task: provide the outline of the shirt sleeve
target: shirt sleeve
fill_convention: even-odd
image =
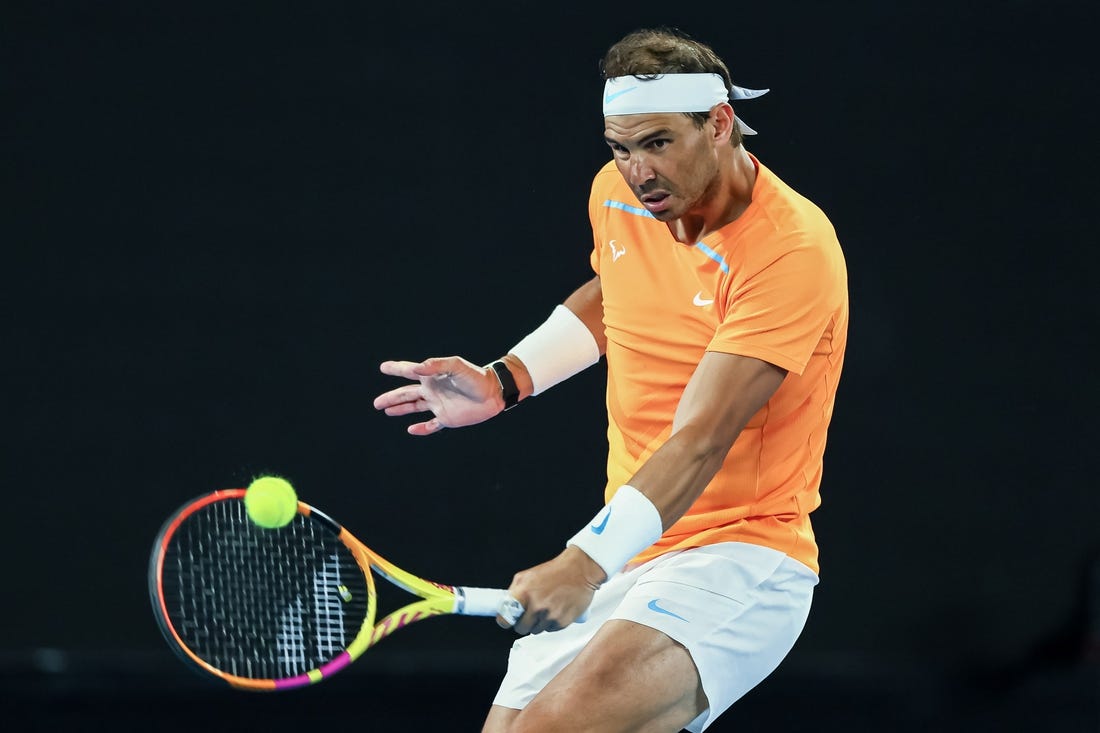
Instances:
[[[605,239],[604,235],[608,213],[608,208],[603,204],[607,198],[608,183],[607,168],[605,165],[594,177],[590,190],[588,206],[593,242],[593,248],[590,254],[590,263],[596,275],[600,275],[601,244]]]
[[[755,357],[801,376],[813,352],[818,350],[842,302],[846,288],[846,280],[829,243],[810,239],[802,234],[780,249],[780,253],[764,267],[728,292],[724,298],[725,314],[707,350]]]

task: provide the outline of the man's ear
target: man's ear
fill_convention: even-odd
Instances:
[[[733,109],[729,103],[723,102],[712,108],[710,114],[710,120],[713,126],[714,132],[714,142],[718,145],[723,145],[728,144],[734,133],[736,123]]]

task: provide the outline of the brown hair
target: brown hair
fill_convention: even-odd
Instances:
[[[712,73],[720,75],[729,91],[732,85],[730,74],[726,65],[710,46],[692,38],[678,28],[660,27],[633,31],[611,46],[600,63],[601,76],[605,79],[629,75],[644,78],[651,78],[670,73]],[[707,112],[686,113],[700,129],[710,116]],[[735,126],[731,141],[734,146],[741,144],[741,131]]]

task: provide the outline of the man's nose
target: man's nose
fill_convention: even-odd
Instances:
[[[648,156],[641,154],[631,155],[630,168],[631,183],[636,186],[640,186],[656,178],[655,173],[648,161]]]

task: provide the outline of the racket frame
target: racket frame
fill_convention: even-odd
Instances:
[[[212,665],[190,648],[173,626],[164,595],[163,570],[168,547],[177,530],[192,514],[217,502],[243,499],[246,489],[223,489],[194,498],[175,511],[165,522],[157,534],[150,560],[148,580],[151,601],[159,628],[176,653],[189,666],[239,689],[254,691],[270,691],[290,689],[314,684],[344,669],[370,648],[399,629],[429,617],[448,614],[493,616],[495,606],[509,598],[505,590],[452,586],[425,580],[393,564],[372,550],[331,517],[303,501],[298,501],[297,512],[311,521],[319,522],[350,551],[364,577],[368,593],[366,614],[354,639],[332,659],[306,672],[286,678],[256,679],[233,674]],[[394,585],[420,598],[393,611],[375,624],[378,603],[375,572]]]

